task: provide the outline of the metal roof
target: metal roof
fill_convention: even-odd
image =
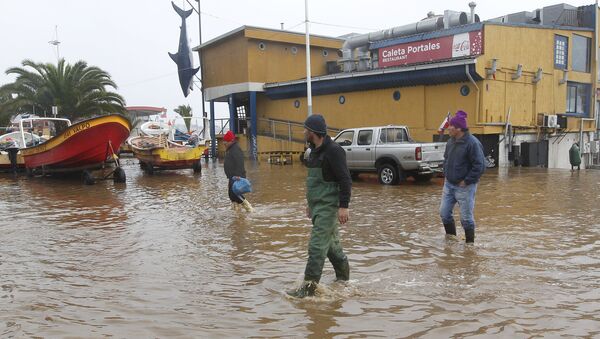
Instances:
[[[193,48],[192,51],[197,51],[211,45],[221,41],[235,35],[248,29],[252,29],[266,31],[276,33],[284,33],[304,37],[305,33],[276,29],[267,28],[255,26],[244,25],[226,33],[212,39],[200,45]],[[344,41],[344,39],[340,38],[314,34],[310,33],[310,37],[326,39]]]

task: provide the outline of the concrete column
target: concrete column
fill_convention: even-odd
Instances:
[[[210,100],[210,127],[211,147],[211,153],[213,157],[213,159],[216,159],[216,141],[215,120],[215,111],[214,100]]]
[[[250,157],[255,160],[258,158],[257,149],[257,109],[256,96],[256,92],[250,92],[250,116],[251,120],[250,137]]]
[[[230,130],[234,133],[237,134],[239,133],[237,123],[236,108],[235,99],[233,94],[231,94],[228,99],[229,111],[230,118],[229,121]]]

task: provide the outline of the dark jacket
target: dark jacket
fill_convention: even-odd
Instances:
[[[224,160],[224,170],[228,180],[235,176],[246,178],[246,173],[244,165],[244,155],[237,141],[235,141],[227,148]]]
[[[467,131],[462,138],[458,139],[450,138],[447,143],[444,156],[444,172],[446,179],[453,184],[458,184],[464,180],[467,185],[478,182],[485,169],[485,163],[483,149],[482,145],[479,140]]]
[[[338,144],[333,142],[330,136],[326,136],[322,145],[317,148],[311,148],[310,155],[306,162],[306,166],[310,168],[321,167],[324,180],[330,182],[336,182],[339,186],[340,191],[339,196],[339,208],[348,208],[350,202],[352,181],[346,162],[346,153]]]

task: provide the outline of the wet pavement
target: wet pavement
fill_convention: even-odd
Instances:
[[[150,176],[141,172],[134,159],[125,159],[127,184],[100,183],[86,187],[78,180],[0,176],[0,337],[103,337],[337,337],[467,337],[600,336],[600,171],[571,171],[539,169],[492,169],[485,174],[478,190],[475,214],[478,225],[475,246],[466,246],[463,240],[445,240],[438,215],[442,178],[428,183],[384,187],[368,176],[354,182],[350,224],[341,227],[342,243],[350,259],[351,281],[346,284],[335,283],[332,266],[326,262],[319,297],[296,300],[284,294],[302,280],[310,223],[304,216],[303,166],[247,165],[255,192],[248,196],[256,211],[251,214],[232,211],[226,192],[227,185],[221,165],[206,164],[201,175],[193,175],[190,169]]]

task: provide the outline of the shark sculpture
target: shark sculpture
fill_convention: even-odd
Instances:
[[[193,68],[192,60],[192,53],[189,47],[188,42],[186,24],[186,18],[192,14],[193,10],[184,11],[177,6],[172,1],[172,5],[174,9],[182,19],[178,50],[176,54],[169,53],[169,55],[173,61],[177,64],[179,80],[184,96],[188,97],[189,91],[193,89],[193,77],[199,70],[199,68]]]

